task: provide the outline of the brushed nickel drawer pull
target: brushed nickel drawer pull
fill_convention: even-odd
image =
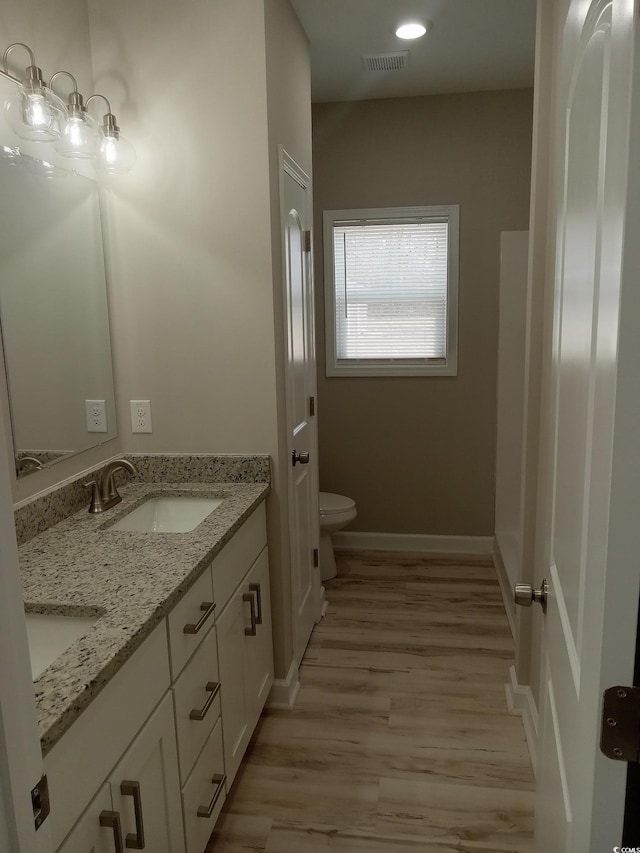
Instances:
[[[261,625],[263,620],[262,619],[262,610],[261,591],[261,587],[259,583],[253,583],[248,586],[251,591],[256,593],[257,612],[256,619],[256,624]]]
[[[118,812],[107,810],[103,810],[99,816],[99,820],[100,826],[112,829],[113,832],[115,853],[124,853],[123,847],[121,827],[120,816]]]
[[[197,817],[210,818],[213,813],[221,792],[223,791],[226,781],[226,775],[215,774],[211,780],[217,787],[208,806],[200,806],[197,811]]]
[[[243,596],[243,601],[249,603],[250,607],[251,627],[244,629],[244,634],[248,636],[256,636],[256,622],[255,609],[254,598],[253,594],[249,593],[245,593]]]
[[[200,721],[204,719],[220,689],[220,683],[216,682],[207,682],[205,689],[210,694],[207,699],[202,709],[195,709],[191,710],[189,717],[191,720]]]
[[[184,626],[183,630],[185,634],[198,634],[205,623],[213,613],[215,610],[216,606],[215,602],[202,602],[200,606],[200,610],[205,612],[203,614],[196,624],[190,623]]]
[[[134,814],[136,833],[128,833],[125,839],[125,848],[140,850],[145,849],[144,827],[140,787],[140,782],[124,780],[120,786],[120,791],[123,796],[132,796],[134,803]]]

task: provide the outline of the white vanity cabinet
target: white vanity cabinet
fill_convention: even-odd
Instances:
[[[144,849],[157,853],[203,853],[273,682],[271,618],[265,508],[261,504],[197,580],[47,755],[44,762],[49,780],[53,842],[59,853],[123,853],[127,849]]]
[[[222,710],[224,737],[224,753],[227,784],[231,785],[273,683],[273,663],[268,556],[265,547],[230,599],[217,622],[220,672],[222,687]]]
[[[100,790],[60,849],[60,853],[118,853],[126,849],[148,849],[158,853],[184,853],[183,825],[180,804],[173,711],[170,696],[166,695],[111,774],[110,779]]]

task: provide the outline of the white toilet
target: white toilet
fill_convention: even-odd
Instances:
[[[337,573],[331,538],[332,534],[339,531],[356,518],[357,512],[354,500],[344,496],[320,491],[319,499],[320,517],[320,568],[322,581],[330,580],[335,577]]]

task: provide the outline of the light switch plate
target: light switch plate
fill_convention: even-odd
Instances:
[[[151,405],[149,400],[130,400],[131,421],[132,433],[152,433]]]
[[[108,431],[107,427],[106,400],[85,400],[86,421],[87,431],[97,433],[105,433]]]

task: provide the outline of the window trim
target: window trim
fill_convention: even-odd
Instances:
[[[434,205],[428,206],[327,210],[323,212],[323,240],[325,308],[325,368],[327,377],[356,376],[457,376],[458,324],[459,234],[459,205]],[[416,362],[395,360],[361,361],[354,359],[337,361],[336,334],[333,231],[335,223],[356,223],[363,220],[396,221],[409,220],[444,220],[448,221],[447,306],[446,330],[447,354],[445,359],[420,360]]]

